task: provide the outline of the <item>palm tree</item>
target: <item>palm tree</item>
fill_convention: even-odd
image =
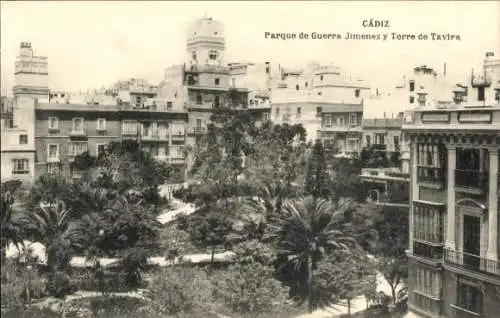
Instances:
[[[24,216],[20,219],[20,223],[24,231],[27,238],[35,242],[39,242],[45,246],[47,257],[47,264],[52,267],[58,259],[52,259],[59,257],[55,254],[51,253],[53,247],[54,247],[59,243],[65,243],[71,240],[67,237],[69,224],[72,219],[70,214],[70,210],[66,208],[64,201],[56,200],[51,204],[40,204],[40,206],[35,208],[32,213]]]
[[[344,233],[345,215],[352,207],[352,200],[341,200],[337,203],[322,199],[315,199],[311,196],[303,198],[287,200],[283,205],[282,214],[272,218],[271,226],[276,245],[279,253],[287,258],[287,263],[292,263],[297,274],[303,273],[307,274],[306,281],[306,296],[310,313],[314,309],[313,296],[313,272],[316,268],[319,261],[328,253],[339,250],[348,251],[357,246],[356,240]]]
[[[0,221],[0,226],[1,244],[0,242],[1,253],[0,257],[3,259],[6,249],[12,241],[17,247],[20,242],[19,232],[14,215],[14,209],[13,207],[15,199],[15,193],[19,188],[22,182],[16,181],[9,181],[1,184]]]

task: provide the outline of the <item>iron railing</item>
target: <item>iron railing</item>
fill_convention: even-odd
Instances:
[[[455,184],[458,186],[467,188],[471,188],[488,189],[488,172],[483,172],[472,170],[463,170],[455,169]]]
[[[495,275],[500,276],[500,261],[488,259],[480,256],[460,251],[449,249],[445,249],[445,255],[444,259],[446,263],[461,267],[470,270],[475,271],[482,272]]]
[[[434,167],[418,167],[417,172],[417,181],[422,182],[443,183],[445,180],[445,176],[442,168]]]

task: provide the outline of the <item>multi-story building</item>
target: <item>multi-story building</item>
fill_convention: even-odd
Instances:
[[[231,63],[228,65],[230,69],[231,83],[231,87],[244,87],[249,90],[248,99],[248,108],[270,108],[270,100],[273,84],[276,77],[272,73],[276,73],[270,62],[265,62],[263,63]]]
[[[155,88],[140,80],[129,80],[127,86],[121,81],[111,89],[84,93],[74,93],[58,91],[49,91],[47,83],[47,57],[34,57],[30,43],[21,43],[21,54],[16,63],[16,84],[14,88],[13,128],[2,125],[2,179],[16,178],[31,182],[43,173],[61,173],[68,178],[79,174],[71,169],[71,163],[77,155],[88,151],[90,155],[97,156],[109,142],[134,138],[157,159],[169,162],[173,168],[173,182],[183,182],[185,178],[185,143],[188,118],[187,110],[183,107],[177,108],[165,105],[147,105],[147,101],[156,95]]]
[[[2,180],[11,179],[18,179],[27,182],[31,181],[35,176],[35,115],[33,109],[37,99],[44,99],[48,98],[49,91],[48,82],[48,66],[47,57],[35,56],[30,42],[22,42],[20,45],[20,53],[15,62],[15,81],[13,89],[14,97],[12,111],[12,121],[2,124],[1,153],[1,174]]]
[[[131,106],[113,105],[36,103],[34,110],[36,114],[35,130],[36,136],[36,176],[46,173],[60,173],[70,178],[80,173],[71,169],[71,163],[77,155],[87,152],[92,156],[98,156],[105,148],[109,142],[130,139],[138,140],[145,150],[149,151],[155,159],[168,161],[174,168],[174,173],[178,182],[184,181],[184,159],[185,127],[188,119],[187,112],[183,110],[176,110],[137,108]]]
[[[363,135],[363,141],[362,143],[363,147],[369,147],[373,146],[375,149],[388,152],[388,153],[401,151],[401,145],[403,137],[402,133],[403,113],[400,113],[397,118],[371,118],[363,119],[362,123]]]
[[[481,75],[472,76],[467,89],[467,102],[441,102],[432,98],[432,88],[423,86],[415,93],[418,106],[408,113],[403,128],[410,138],[411,157],[410,186],[411,206],[410,210],[409,283],[409,305],[412,315],[420,317],[478,317],[489,318],[498,317],[500,313],[500,242],[498,232],[499,223],[500,107],[499,94],[500,86],[500,60],[489,53],[486,57]]]
[[[325,143],[333,145],[340,152],[358,152],[360,148],[361,134],[361,125],[363,106],[363,98],[368,96],[369,88],[360,80],[352,80],[347,76],[341,73],[339,67],[331,65],[321,65],[316,62],[311,62],[303,69],[281,69],[281,79],[272,92],[272,103],[271,120],[277,124],[302,124],[306,131],[308,140],[322,139]]]
[[[225,107],[249,111],[258,120],[266,120],[269,107],[266,103],[249,106],[255,99],[255,93],[253,98],[249,99],[249,88],[238,86],[242,82],[231,77],[230,67],[224,61],[225,47],[224,25],[220,22],[206,16],[192,23],[188,29],[186,50],[187,56],[184,64],[170,67],[165,70],[165,79],[159,86],[157,99],[171,107],[185,107],[189,113],[189,119],[187,144],[189,149],[202,145],[204,140],[203,136],[207,133],[207,126],[211,121],[211,115],[215,109]],[[188,165],[192,165],[193,157],[188,153]]]
[[[368,201],[372,202],[379,205],[390,205],[404,207],[409,207],[409,184],[410,182],[409,173],[401,172],[400,168],[366,168],[362,170],[360,177],[363,184],[367,192]]]

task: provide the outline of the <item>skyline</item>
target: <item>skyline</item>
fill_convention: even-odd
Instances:
[[[206,14],[214,19],[224,23],[226,39],[225,62],[269,62],[291,67],[302,66],[311,60],[336,64],[344,71],[365,79],[372,88],[388,89],[418,65],[429,65],[441,73],[445,62],[450,77],[464,80],[472,68],[480,69],[486,52],[491,51],[500,56],[500,2],[395,2],[283,2],[188,2],[27,2],[1,2],[1,59],[2,95],[11,95],[15,57],[19,54],[19,42],[31,42],[36,55],[47,56],[49,63],[49,85],[51,89],[73,91],[105,87],[125,78],[143,78],[156,86],[163,78],[164,69],[169,66],[183,63],[185,59],[185,35],[189,23]],[[410,33],[429,32],[458,34],[462,41],[384,41],[362,40],[287,40],[265,39],[265,32],[308,33],[363,33],[386,32]],[[371,18],[390,21],[391,28],[387,30],[362,27],[362,21]]]

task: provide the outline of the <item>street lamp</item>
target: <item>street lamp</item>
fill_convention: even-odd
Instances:
[[[30,293],[31,289],[31,273],[32,267],[31,265],[27,265],[26,267],[27,271],[28,281],[26,288],[26,295],[29,307],[30,305],[31,307],[31,297]]]

